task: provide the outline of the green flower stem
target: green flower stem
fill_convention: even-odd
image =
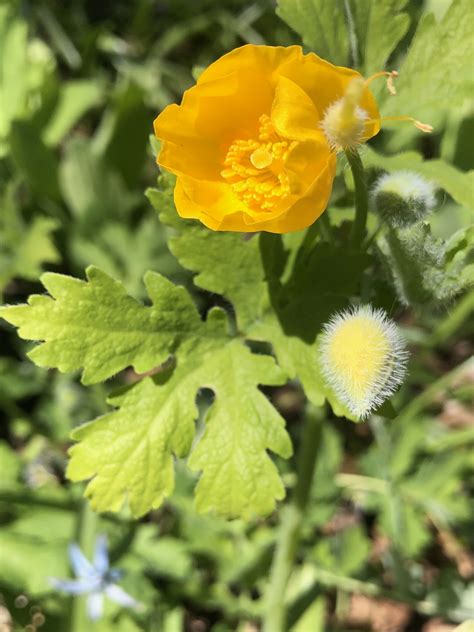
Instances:
[[[357,150],[346,150],[345,154],[350,165],[354,181],[355,191],[355,217],[350,236],[350,242],[352,246],[356,248],[360,246],[365,238],[367,217],[368,213],[368,195],[365,171],[361,160]]]
[[[300,248],[300,252],[299,256],[303,258],[308,258],[312,254],[316,241],[320,238],[330,243],[334,243],[334,238],[330,221],[328,210],[325,210],[322,214],[313,224],[309,226],[306,232]]]
[[[322,423],[322,410],[311,409],[307,414],[304,424],[298,456],[297,475],[297,481],[289,504],[283,509],[280,529],[270,575],[268,590],[265,596],[265,607],[263,627],[263,632],[284,632],[286,628],[286,622],[287,614],[285,602],[285,595],[288,582],[297,553],[304,514],[309,499],[318,450]]]
[[[325,210],[322,214],[317,221],[318,222],[322,237],[324,238],[324,240],[332,244],[334,241],[328,210]]]
[[[81,504],[76,527],[75,541],[80,547],[84,554],[88,559],[92,558],[96,534],[97,514],[91,509],[88,501],[84,499]],[[81,596],[74,596],[72,599],[72,604],[69,621],[69,632],[83,632],[92,628],[91,623],[88,619],[85,607],[85,599]]]

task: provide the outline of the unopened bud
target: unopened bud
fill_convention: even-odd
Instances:
[[[405,171],[401,171],[388,174],[384,174],[376,181],[371,193],[373,207],[383,220],[391,227],[407,227],[424,219],[433,209],[436,201],[435,194],[436,189],[434,185],[415,172]]]
[[[408,355],[403,340],[398,331],[396,324],[380,309],[374,309],[369,305],[352,308],[335,314],[324,327],[320,344],[320,363],[323,374],[328,385],[333,388],[336,394],[356,417],[363,419],[376,409],[394,393],[402,382],[405,375]]]

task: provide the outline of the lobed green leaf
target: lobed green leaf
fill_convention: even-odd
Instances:
[[[103,381],[130,365],[138,372],[148,371],[164,362],[184,340],[193,340],[198,336],[224,337],[223,329],[212,331],[210,323],[203,323],[191,299],[185,289],[174,285],[159,274],[150,272],[145,276],[145,283],[153,305],[147,307],[129,296],[122,285],[95,267],[87,269],[87,282],[58,274],[50,273],[43,275],[42,280],[50,296],[32,295],[27,305],[9,306],[0,309],[0,315],[6,320],[19,328],[18,334],[24,339],[44,341],[30,352],[31,359],[40,366],[57,368],[65,372],[84,368],[82,382],[88,384]]]

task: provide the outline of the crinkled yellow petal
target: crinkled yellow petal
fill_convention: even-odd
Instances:
[[[318,111],[313,102],[301,87],[288,78],[281,75],[278,80],[271,111],[271,121],[277,132],[282,136],[293,140],[304,141],[312,139],[323,141],[323,134],[319,126],[320,119]]]
[[[302,58],[302,48],[296,45],[287,47],[277,46],[276,47],[268,46],[248,44],[233,50],[220,58],[206,69],[200,76],[198,80],[198,84],[203,84],[223,77],[234,72],[240,72],[244,69],[249,69],[270,81],[277,76],[283,66],[293,60],[298,60]]]
[[[269,213],[255,213],[251,215],[248,210],[232,193],[230,188],[225,185],[207,182],[194,182],[188,178],[178,178],[175,190],[174,198],[177,211],[181,217],[197,219],[209,228],[216,230],[222,230],[248,232],[266,231],[276,233],[284,233],[300,230],[312,224],[322,213],[326,208],[331,191],[336,167],[336,154],[330,153],[324,166],[308,191],[305,197],[293,197],[291,206],[284,211],[273,211]]]
[[[329,106],[344,96],[349,82],[353,79],[362,76],[357,71],[347,68],[334,65],[320,58],[312,52],[298,60],[292,59],[281,69],[281,74],[289,78],[301,88],[306,93],[317,109],[321,119]],[[360,107],[366,112],[371,123],[367,125],[363,139],[367,140],[380,131],[380,116],[375,99],[367,87],[361,98]]]
[[[285,167],[290,179],[292,193],[299,196],[305,195],[321,171],[325,168],[331,152],[325,141],[321,139],[320,141],[306,141],[297,143],[290,151]]]
[[[258,128],[258,120],[262,111],[270,111],[274,91],[267,79],[250,68],[195,86],[185,92],[180,106],[174,104],[167,107],[154,121],[154,128],[156,136],[165,142],[157,159],[158,163],[174,173],[211,180],[219,180],[223,162],[228,145],[235,139],[245,134],[256,135]]]
[[[226,216],[244,212],[245,208],[241,201],[234,195],[230,187],[223,183],[196,180],[188,177],[178,177],[174,195],[174,200],[178,214],[184,218],[199,219],[207,226],[216,230],[222,230],[220,227]],[[242,225],[232,230],[245,230]]]
[[[301,230],[311,225],[323,213],[327,206],[332,189],[333,182],[336,170],[336,158],[335,154],[330,154],[325,167],[320,173],[307,195],[301,198],[288,210],[286,214],[278,218],[268,226],[264,226],[259,230],[264,230],[276,233],[286,233]]]

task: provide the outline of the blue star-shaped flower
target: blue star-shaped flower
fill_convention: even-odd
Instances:
[[[89,618],[94,621],[98,620],[102,615],[103,609],[104,596],[124,607],[136,607],[140,604],[115,583],[122,577],[122,571],[110,568],[107,547],[107,541],[105,536],[97,536],[94,554],[92,563],[86,558],[78,545],[74,543],[69,546],[69,556],[76,580],[63,580],[51,577],[51,585],[58,590],[73,595],[87,594],[87,610]]]

